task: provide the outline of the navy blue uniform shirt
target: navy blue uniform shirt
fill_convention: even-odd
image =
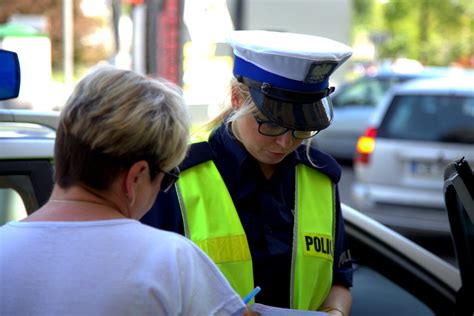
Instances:
[[[211,136],[208,143],[200,143],[192,145],[189,154],[180,167],[184,170],[202,162],[212,159],[220,172],[234,203],[247,236],[252,257],[255,285],[260,286],[262,290],[256,297],[256,301],[265,304],[289,308],[290,275],[292,254],[294,194],[295,164],[302,163],[311,166],[306,157],[306,149],[303,145],[284,159],[277,167],[271,179],[265,178],[257,162],[229,132],[225,127],[221,126]],[[175,189],[171,190],[167,193],[160,193],[152,209],[142,218],[142,222],[154,227],[183,234],[183,223]],[[348,257],[344,228],[340,206],[338,191],[336,189],[336,234],[334,254],[333,284],[341,284],[348,287],[352,286],[352,262],[343,259]],[[333,158],[315,149],[311,149],[311,156],[319,171],[329,176],[335,184],[340,180],[341,168]],[[314,191],[317,196],[318,189],[316,186]]]

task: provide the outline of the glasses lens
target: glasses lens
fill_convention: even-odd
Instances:
[[[277,124],[272,122],[261,122],[259,126],[259,132],[264,135],[269,136],[278,136],[283,134],[288,131],[288,129]]]
[[[164,173],[164,176],[161,183],[161,191],[164,192],[168,192],[173,186],[179,178],[180,171],[178,167],[175,167],[174,169],[169,172],[162,171],[160,171]]]
[[[260,134],[267,136],[278,136],[283,134],[290,130],[273,122],[263,120],[256,115],[254,115],[255,119],[259,126],[258,130]],[[303,139],[310,138],[317,134],[317,131],[307,131],[295,130],[291,130],[293,137],[299,139]]]
[[[294,137],[298,139],[303,139],[310,138],[316,135],[317,133],[317,131],[305,131],[293,130],[292,132]]]

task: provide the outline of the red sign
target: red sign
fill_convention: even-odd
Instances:
[[[158,74],[163,77],[179,85],[179,60],[178,60],[180,45],[180,11],[179,0],[164,0],[162,12],[160,12],[158,30],[157,37],[158,35],[158,49],[157,56]]]
[[[144,0],[122,0],[123,3],[135,5],[139,5],[144,4]]]

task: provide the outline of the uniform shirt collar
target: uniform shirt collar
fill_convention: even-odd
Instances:
[[[225,157],[225,160],[235,166],[235,168],[240,170],[244,165],[248,161],[251,159],[251,155],[247,151],[243,145],[237,140],[233,134],[231,128],[227,125],[223,124],[217,128],[211,136],[210,139],[211,146],[220,158]]]
[[[210,138],[211,148],[219,155],[227,156],[227,160],[232,160],[236,168],[240,170],[248,164],[255,164],[256,160],[248,152],[245,148],[236,138],[233,134],[230,127],[223,124],[213,132]],[[302,160],[301,154],[297,152],[302,151],[302,150],[291,152],[277,167],[278,170],[282,166],[294,165]]]

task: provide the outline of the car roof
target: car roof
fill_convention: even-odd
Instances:
[[[474,95],[474,75],[463,75],[455,76],[450,76],[437,78],[417,79],[409,81],[397,87],[393,90],[393,94],[443,94],[441,95],[451,94]]]
[[[52,159],[54,151],[55,131],[57,129],[59,121],[59,112],[49,111],[38,111],[10,109],[0,109],[0,147],[2,148],[0,160],[23,159]]]
[[[59,117],[60,113],[56,111],[37,111],[31,110],[9,109],[0,109],[0,122],[14,122],[31,123],[35,123],[41,125],[46,126],[55,130],[58,128],[59,121]]]
[[[0,160],[36,159],[46,159],[50,160],[53,159],[54,149],[54,139],[21,139],[17,140],[7,139],[0,139],[0,145],[2,148],[2,153],[0,156]]]
[[[388,69],[384,69],[380,70],[373,74],[367,74],[362,77],[372,77],[391,78],[395,77],[400,78],[419,78],[417,77],[426,78],[439,77],[455,75],[460,73],[467,74],[474,74],[474,71],[463,69],[451,67],[446,67],[426,66],[419,70],[407,71],[399,71]]]
[[[373,74],[366,74],[353,80],[344,82],[338,87],[341,88],[344,86],[350,85],[356,82],[374,79],[386,80],[390,80],[397,79],[404,81],[406,80],[410,80],[418,78],[430,78],[434,76],[442,76],[440,75],[427,72],[404,72],[384,71],[380,71]],[[335,93],[336,92],[340,92],[341,89],[336,89]]]

